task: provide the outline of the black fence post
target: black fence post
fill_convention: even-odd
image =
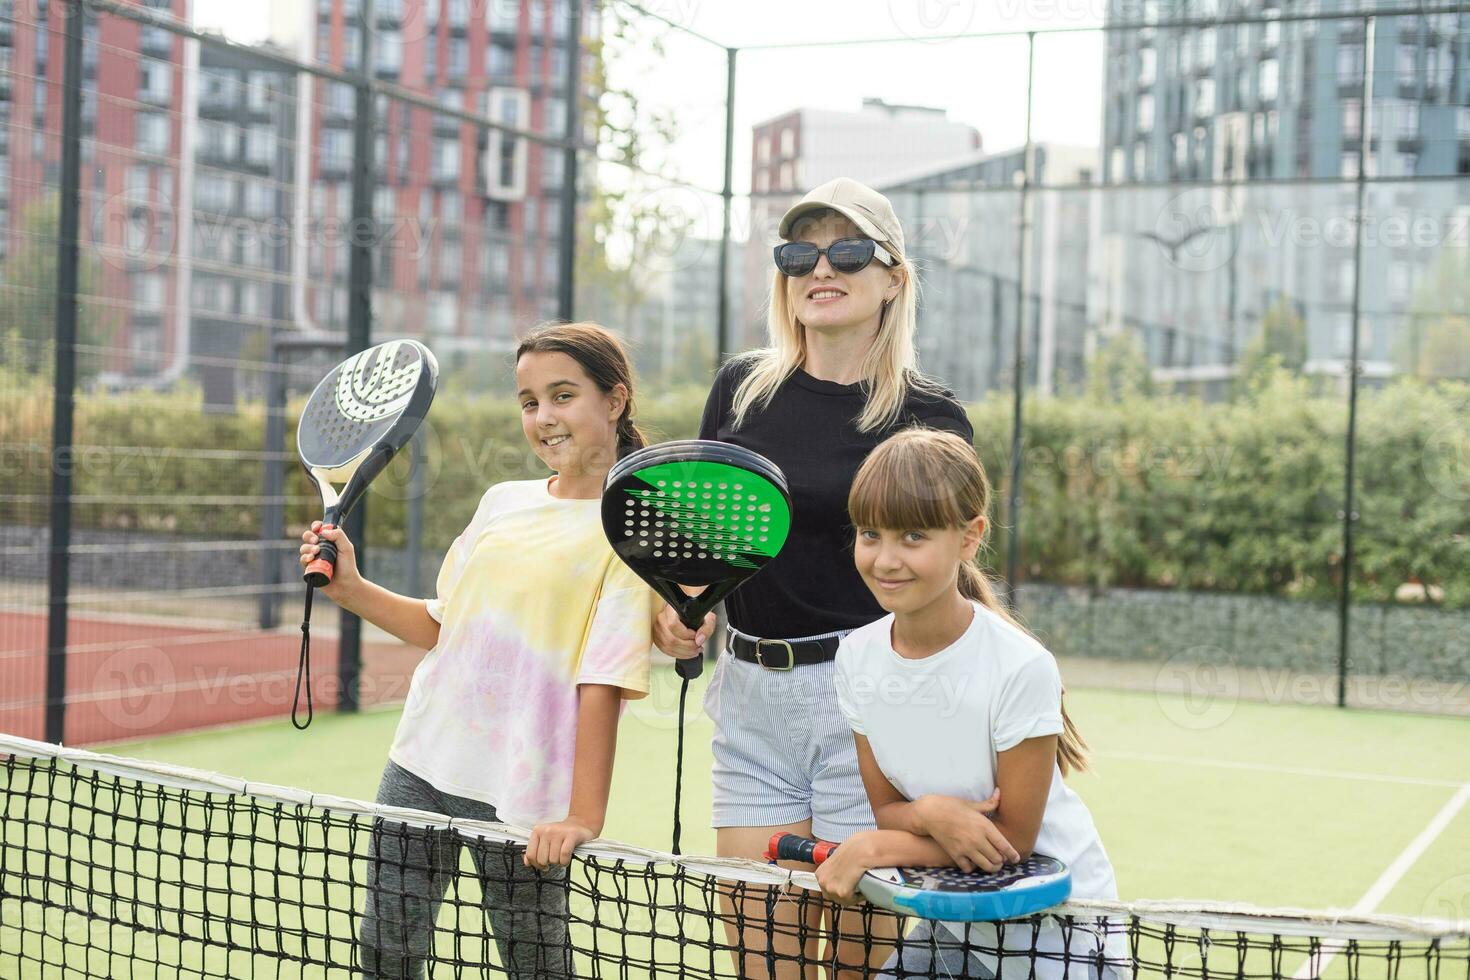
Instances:
[[[562,186],[560,190],[558,316],[563,321],[573,321],[575,312],[575,271],[579,160],[578,151],[582,131],[581,98],[581,60],[582,0],[572,0],[568,4],[567,69],[564,77],[566,114],[563,136],[564,140]]]
[[[86,6],[80,3],[59,5],[65,12],[62,135],[55,320],[55,375],[54,380],[48,576],[48,612],[46,678],[45,740],[55,743],[63,742],[65,725],[72,491],[72,450],[76,375],[77,299],[79,258],[78,247],[80,212],[80,151],[82,116],[83,28]]]
[[[284,441],[287,394],[286,360],[280,356],[278,341],[279,321],[266,329],[266,386],[261,519],[260,535],[261,575],[261,590],[258,601],[258,625],[261,630],[274,629],[279,623],[278,606],[283,542],[285,481],[284,462],[281,456]]]
[[[729,274],[733,194],[733,147],[735,92],[738,49],[727,48],[727,88],[726,95],[722,200],[722,233],[719,252],[717,326],[715,369],[719,367],[732,345],[729,317]]]
[[[405,547],[407,564],[407,583],[408,594],[414,597],[423,597],[422,580],[422,544],[423,506],[426,489],[426,475],[427,455],[423,430],[414,434],[408,446],[410,470],[407,509],[407,522]]]
[[[266,328],[265,383],[266,414],[264,440],[262,525],[260,535],[262,569],[258,612],[259,628],[265,630],[275,629],[280,623],[282,568],[287,543],[283,538],[285,528],[286,462],[283,456],[289,383],[287,359],[281,356],[280,338],[287,332],[290,313],[289,285],[291,248],[304,240],[282,234],[272,244],[271,324]],[[273,110],[276,138],[275,168],[278,175],[293,174],[296,100],[300,98],[300,76],[291,85],[282,87]],[[277,181],[273,195],[273,213],[279,230],[292,228],[291,189],[285,181]]]
[[[371,346],[372,322],[372,265],[376,231],[374,207],[375,162],[373,158],[375,129],[375,94],[372,87],[373,63],[374,0],[360,0],[359,73],[356,87],[351,205],[352,211],[349,259],[349,293],[346,356]],[[340,615],[338,680],[340,686],[338,712],[351,713],[358,710],[361,663],[361,619],[344,611]],[[366,574],[365,514],[368,501],[365,494],[343,524],[354,544],[359,568]]]
[[[1028,72],[1025,105],[1025,133],[1020,180],[1018,245],[1018,270],[1016,288],[1016,325],[1013,370],[1013,423],[1007,517],[1010,526],[1007,542],[1006,572],[1008,605],[1015,609],[1019,577],[1020,520],[1024,453],[1023,434],[1024,378],[1026,369],[1025,344],[1028,323],[1027,278],[1030,243],[1029,208],[1032,159],[1032,99],[1035,59],[1035,32],[1028,32]]]
[[[1350,661],[1351,633],[1351,595],[1354,566],[1354,532],[1359,516],[1355,508],[1355,461],[1358,383],[1360,372],[1361,307],[1364,207],[1365,203],[1367,150],[1371,137],[1369,130],[1369,108],[1373,94],[1373,70],[1375,23],[1374,17],[1364,17],[1364,85],[1358,113],[1359,145],[1355,186],[1354,265],[1350,358],[1348,368],[1348,412],[1345,450],[1344,493],[1341,576],[1339,600],[1338,707],[1347,707],[1347,675]]]

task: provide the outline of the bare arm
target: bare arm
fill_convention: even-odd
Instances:
[[[879,829],[934,839],[948,857],[946,864],[970,871],[975,869],[996,870],[1004,863],[1018,861],[1021,856],[993,816],[1000,805],[1000,789],[987,800],[977,801],[933,795],[910,801],[893,786],[882,772],[865,737],[855,734],[860,770]]]
[[[562,821],[535,826],[527,845],[525,864],[539,869],[568,864],[576,847],[596,837],[601,833],[605,819],[616,746],[617,728],[622,691],[617,687],[599,684],[579,685],[578,723],[574,756],[571,798],[567,817]]]
[[[889,781],[879,766],[866,736],[854,733],[861,776],[879,829],[928,836],[914,808],[914,804],[902,795]]]
[[[300,549],[300,563],[305,567],[316,557],[319,541],[323,537],[333,541],[338,551],[333,581],[320,591],[343,609],[357,615],[411,645],[427,650],[437,645],[441,625],[429,615],[424,601],[395,593],[365,579],[360,575],[355,556],[355,547],[340,527],[325,527],[318,520],[302,536],[303,543]]]
[[[1040,830],[1056,764],[1058,736],[1051,735],[1027,739],[997,755],[997,784],[1003,804],[990,818],[1024,859],[1031,854]]]
[[[881,830],[858,833],[841,845],[840,850],[857,845],[858,856],[867,867],[955,867],[955,862],[938,842],[931,837],[912,834],[905,831]]]
[[[410,645],[428,650],[437,644],[441,627],[429,614],[424,600],[398,594],[365,579],[360,579],[356,587],[333,596],[338,605],[368,621]]]
[[[580,821],[596,835],[601,833],[605,819],[616,747],[617,729],[622,693],[621,688],[599,684],[584,684],[579,687],[578,726],[575,747],[572,793],[568,819]]]
[[[956,862],[935,839],[903,831],[878,829],[874,831],[859,832],[843,842],[827,860],[819,866],[816,873],[819,886],[828,898],[841,904],[847,904],[855,900],[858,883],[867,870],[878,867],[954,867]]]

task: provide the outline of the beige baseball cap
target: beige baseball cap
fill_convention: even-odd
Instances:
[[[789,240],[794,223],[806,214],[825,209],[836,211],[851,220],[864,235],[886,245],[900,257],[904,255],[904,240],[901,226],[888,198],[870,187],[853,179],[843,177],[826,182],[811,191],[783,215],[778,228],[778,235],[784,240]]]

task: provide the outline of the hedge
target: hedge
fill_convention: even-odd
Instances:
[[[1154,587],[1319,598],[1335,595],[1341,568],[1346,399],[1280,372],[1231,403],[1137,396],[1114,402],[1079,397],[1027,401],[1024,416],[1024,480],[1020,520],[1024,579],[1098,587]],[[254,537],[260,518],[264,408],[247,404],[231,414],[204,414],[195,389],[168,394],[80,395],[76,415],[76,524],[81,527],[154,529],[192,536]],[[1356,448],[1355,599],[1390,602],[1404,583],[1423,583],[1448,606],[1470,607],[1470,515],[1470,384],[1403,380],[1360,394]],[[424,522],[426,548],[443,549],[468,520],[483,490],[493,482],[543,473],[523,441],[516,405],[505,397],[442,395],[431,414]],[[50,389],[11,378],[0,386],[0,524],[47,523]],[[1005,511],[1011,420],[1011,400],[999,397],[970,406],[978,450],[997,485],[993,561],[1002,566],[1009,516]],[[401,547],[406,520],[407,468],[401,457],[377,483],[369,499],[373,542]],[[687,389],[641,404],[640,420],[656,439],[694,435],[704,392]],[[299,467],[287,461],[288,522],[296,529],[314,516],[316,499]]]

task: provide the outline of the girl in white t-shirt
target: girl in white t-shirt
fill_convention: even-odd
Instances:
[[[505,481],[487,489],[471,522],[447,552],[432,600],[398,595],[361,577],[352,546],[340,529],[313,524],[300,551],[303,565],[315,557],[319,536],[337,543],[337,575],[324,593],[339,605],[428,653],[416,669],[379,789],[378,802],[466,819],[512,822],[533,828],[526,849],[485,842],[473,849],[488,918],[508,976],[527,980],[571,976],[565,867],[575,847],[599,835],[605,817],[621,705],[648,692],[653,616],[662,601],[613,554],[602,529],[600,498],[605,476],[618,456],[645,444],[633,422],[632,377],[625,351],[615,335],[594,323],[549,326],[528,335],[517,350],[515,373],[523,432],[530,449],[555,474],[549,479]],[[361,971],[375,977],[421,977],[432,948],[435,917],[448,883],[458,871],[458,840],[448,832],[384,823],[375,826],[358,954]]]
[[[1003,609],[975,558],[988,530],[989,483],[972,447],[957,435],[924,429],[908,429],[883,442],[864,462],[851,486],[848,507],[855,531],[854,561],[865,583],[890,615],[850,633],[839,647],[835,675],[838,700],[855,734],[861,773],[879,829],[850,836],[817,873],[828,897],[850,902],[864,870],[887,866],[941,866],[993,870],[1039,851],[1070,866],[1075,898],[1116,899],[1113,872],[1087,807],[1062,779],[1068,771],[1085,768],[1085,744],[1064,712],[1060,677],[1053,656]],[[1068,942],[1051,922],[1039,929],[923,922],[884,968],[905,976],[1026,977],[1034,964],[1037,977],[1089,977],[1108,945],[1095,933],[1075,927]]]

